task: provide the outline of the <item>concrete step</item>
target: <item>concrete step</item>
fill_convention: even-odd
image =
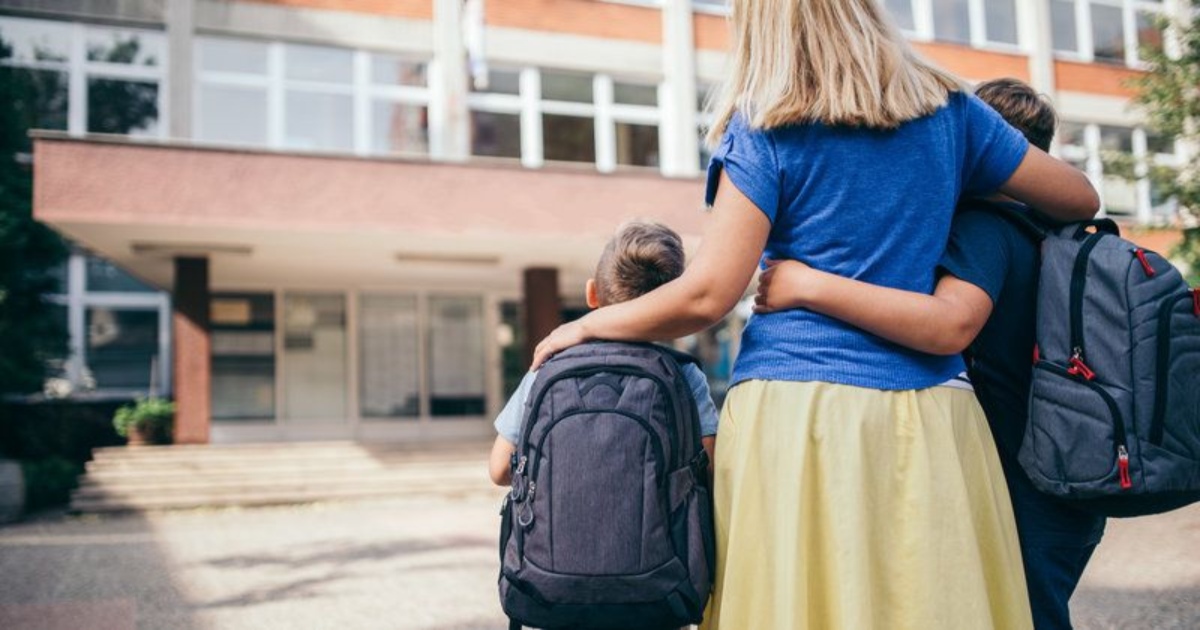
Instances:
[[[343,459],[349,457],[369,457],[383,460],[404,459],[439,459],[456,456],[469,457],[488,453],[491,444],[479,442],[468,443],[385,445],[356,445],[352,443],[293,443],[264,445],[152,446],[103,448],[94,450],[92,464],[98,466],[130,462],[143,463],[156,462],[207,461],[302,460],[324,461]]]
[[[365,498],[486,493],[503,494],[503,490],[494,488],[487,479],[486,460],[490,445],[476,441],[401,445],[365,445],[346,442],[148,447],[98,449],[72,497],[71,510],[86,513],[193,508],[212,506],[251,506]]]
[[[400,498],[430,496],[456,497],[479,496],[493,497],[499,504],[504,494],[503,489],[488,485],[473,484],[435,488],[413,488],[402,491],[369,487],[340,489],[336,493],[325,489],[314,489],[306,491],[250,491],[234,494],[212,495],[86,498],[72,501],[72,510],[78,513],[112,513],[219,507],[248,507],[383,498]]]
[[[333,471],[321,470],[279,470],[269,474],[248,474],[235,473],[158,476],[124,477],[113,479],[89,475],[80,482],[79,489],[96,488],[113,490],[167,488],[183,491],[199,488],[256,485],[279,485],[292,483],[381,482],[400,484],[436,484],[443,480],[464,480],[487,481],[486,468],[480,464],[469,467],[455,466],[387,469],[366,471],[362,470]]]

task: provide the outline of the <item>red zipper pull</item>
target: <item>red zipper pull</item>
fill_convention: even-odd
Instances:
[[[1039,345],[1035,343],[1032,354],[1033,364],[1035,365],[1040,362],[1040,349]],[[1197,298],[1197,304],[1200,305],[1200,298]]]
[[[1136,248],[1133,252],[1140,262],[1145,272],[1148,277],[1155,277],[1156,272],[1149,262],[1144,249]]]
[[[1133,485],[1129,471],[1129,456],[1125,445],[1118,445],[1118,465],[1120,488],[1126,490],[1131,489]]]
[[[1095,377],[1095,373],[1086,365],[1082,359],[1082,353],[1080,349],[1076,349],[1072,357],[1069,359],[1067,372],[1074,376],[1081,377],[1087,381],[1092,381]]]

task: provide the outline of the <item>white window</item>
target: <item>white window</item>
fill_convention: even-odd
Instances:
[[[15,88],[15,96],[25,114],[24,126],[31,129],[63,130],[74,134],[97,133],[159,137],[165,132],[166,94],[160,87],[165,75],[167,41],[161,32],[137,29],[119,29],[81,24],[0,16],[0,69]]]
[[[512,69],[490,70],[487,86],[473,88],[468,101],[471,114],[471,154],[483,157],[520,158],[525,166],[536,168],[546,162],[589,163],[605,173],[620,167],[656,167],[660,166],[659,86],[653,83],[609,75],[534,68]]]
[[[351,152],[362,155],[424,155],[429,153],[427,62],[387,54],[331,47],[201,36],[196,43],[198,70],[195,137],[205,141],[307,151]]]
[[[70,354],[62,364],[53,366],[46,390],[57,396],[76,394],[105,397],[160,396],[170,393],[169,337],[170,317],[169,295],[146,285],[109,261],[75,251],[61,270],[59,293],[47,296],[48,301],[59,306],[59,316],[64,318],[69,335]]]
[[[1054,50],[1066,56],[1082,60],[1134,65],[1140,63],[1140,50],[1146,46],[1161,46],[1163,37],[1156,23],[1157,18],[1164,14],[1164,3],[1159,0],[1051,0],[1052,38]]]
[[[1174,201],[1164,196],[1147,176],[1149,165],[1153,163],[1168,166],[1179,166],[1174,140],[1154,135],[1143,129],[1099,124],[1065,121],[1060,125],[1057,136],[1059,156],[1086,173],[1100,191],[1105,215],[1135,219],[1141,223],[1157,223],[1169,219],[1175,211]],[[1133,163],[1136,178],[1132,181],[1113,172],[1111,165],[1121,161]]]
[[[900,28],[920,39],[967,44],[979,47],[987,46],[1014,47],[1020,44],[1017,20],[1017,0],[881,0]]]

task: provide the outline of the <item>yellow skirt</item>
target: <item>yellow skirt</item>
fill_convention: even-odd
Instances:
[[[971,392],[947,387],[893,392],[814,382],[747,381],[733,388],[725,401],[717,440],[715,497],[718,561],[715,591],[702,628],[710,630],[862,630],[885,629],[944,630],[1032,629],[1032,622],[1010,501],[987,421]]]

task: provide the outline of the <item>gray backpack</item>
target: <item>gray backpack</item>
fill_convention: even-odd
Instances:
[[[697,407],[680,367],[693,358],[656,345],[596,342],[570,348],[543,364],[532,387],[514,460],[512,488],[502,508],[500,598],[511,628],[656,629],[674,628],[700,622],[711,588],[715,555],[707,456],[702,447]]]
[[[1166,511],[1200,500],[1200,293],[1188,287],[1179,271],[1164,258],[1121,238],[1115,222],[1102,220],[1051,228],[1043,233],[1038,294],[1037,337],[1028,424],[1018,458],[1033,484],[1045,493],[1070,500],[1072,504],[1105,516],[1136,516]]]

